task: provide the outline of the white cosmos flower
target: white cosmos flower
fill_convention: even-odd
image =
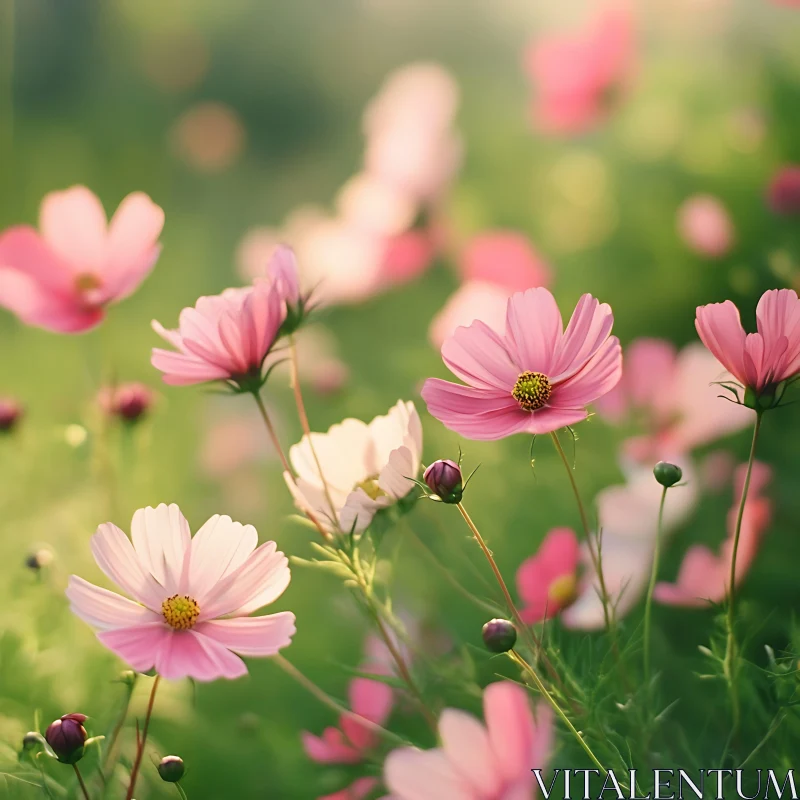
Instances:
[[[412,491],[421,465],[422,431],[419,416],[412,402],[399,401],[386,415],[377,417],[368,424],[360,420],[349,418],[331,427],[327,433],[311,433],[311,444],[306,437],[290,448],[289,458],[297,477],[295,482],[287,473],[285,477],[299,510],[310,512],[328,530],[339,529],[346,532],[362,532],[368,527],[377,511],[392,505]],[[324,480],[320,475],[314,454],[318,457]]]

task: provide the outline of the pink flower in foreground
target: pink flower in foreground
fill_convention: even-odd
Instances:
[[[422,427],[413,402],[399,401],[386,415],[377,417],[368,424],[351,417],[331,427],[327,433],[311,433],[314,453],[306,436],[289,450],[289,458],[297,476],[295,481],[286,476],[287,483],[298,507],[313,514],[326,528],[359,533],[367,528],[377,512],[394,504],[414,489],[413,479],[419,474],[422,449]]]
[[[537,92],[534,113],[535,124],[542,131],[557,134],[578,133],[592,127],[606,115],[619,91],[625,88],[633,69],[634,55],[634,30],[630,11],[620,6],[608,6],[585,29],[576,33],[551,37],[534,43],[526,57],[526,68]]]
[[[24,323],[60,333],[71,333],[85,331],[99,324],[105,316],[105,307],[132,294],[154,266],[160,251],[158,241],[164,222],[164,212],[143,193],[135,192],[125,197],[109,223],[100,200],[86,187],[76,186],[66,190],[49,193],[40,204],[39,233],[30,226],[14,226],[0,235],[0,305],[15,313]]]
[[[577,574],[580,561],[580,546],[574,531],[568,528],[559,528],[549,531],[536,554],[522,562],[516,573],[517,592],[522,601],[521,618],[528,624],[534,624],[555,615],[574,600],[577,592]]]
[[[610,335],[614,319],[610,307],[587,294],[582,296],[565,331],[560,313],[552,294],[543,287],[516,294],[508,301],[505,334],[501,337],[480,320],[459,329],[442,346],[442,357],[445,363],[467,386],[436,379],[428,379],[421,390],[429,412],[447,427],[468,438],[482,440],[496,440],[515,433],[547,433],[583,420],[588,414],[586,407],[615,386],[622,373],[622,357],[618,339]]]
[[[751,414],[747,409],[730,404],[723,408],[718,400],[721,388],[714,383],[730,377],[713,355],[699,343],[689,344],[678,353],[673,345],[665,340],[644,338],[634,341],[625,351],[625,367],[622,378],[614,389],[597,402],[598,412],[615,423],[631,416],[640,418],[647,433],[625,441],[624,454],[638,463],[651,465],[668,455],[687,452],[746,426],[751,422]]]
[[[240,657],[269,657],[289,645],[295,630],[295,616],[290,611],[250,618],[249,614],[278,599],[291,581],[287,557],[270,541],[257,547],[257,531],[251,526],[231,521],[230,517],[215,515],[192,537],[187,522],[175,504],[137,510],[131,524],[131,540],[111,522],[99,526],[90,545],[99,568],[134,599],[130,600],[72,574],[66,593],[74,613],[97,630],[100,641],[138,672],[153,670],[166,679],[192,678],[199,681],[241,677],[248,671]]]
[[[768,188],[767,200],[770,207],[776,214],[787,215],[795,215],[800,214],[800,165],[788,165],[782,167],[773,177]]]
[[[413,748],[402,748],[389,753],[384,766],[384,781],[393,800],[533,800],[536,784],[532,768],[545,769],[551,753],[553,734],[553,722],[550,708],[542,703],[538,704],[535,719],[530,707],[528,691],[516,684],[502,680],[487,687],[483,694],[484,725],[467,712],[446,708],[439,721],[440,748],[424,751]]]
[[[303,746],[308,757],[317,762],[327,764],[353,764],[361,762],[367,753],[374,748],[378,741],[377,734],[367,726],[350,716],[342,715],[339,721],[339,728],[328,727],[320,738],[308,732],[302,734]],[[349,700],[352,711],[370,722],[383,726],[390,714],[393,704],[393,694],[391,688],[383,682],[360,677],[351,681],[348,690]],[[367,666],[361,671],[377,674],[389,674],[375,666]]]
[[[726,208],[717,198],[711,195],[695,195],[686,200],[678,210],[677,223],[678,232],[685,244],[692,250],[706,257],[718,258],[727,254],[733,245],[735,236],[733,224]]]
[[[508,289],[510,293],[521,291],[534,287],[547,285],[550,281],[550,268],[533,248],[527,237],[513,231],[491,231],[476,236],[469,240],[460,256],[458,265],[465,281],[480,281],[493,283]]]
[[[175,348],[176,352],[159,348],[152,349],[151,364],[164,373],[164,382],[171,385],[189,385],[219,380],[231,382],[243,390],[261,384],[263,363],[274,344],[285,316],[285,309],[278,286],[265,280],[250,287],[228,289],[218,296],[200,297],[194,308],[186,308],[180,313],[178,330],[166,330],[157,320],[152,322],[153,329]]]
[[[686,552],[675,583],[660,582],[655,587],[654,598],[664,604],[691,607],[703,607],[709,602],[720,603],[727,597],[736,524],[747,465],[743,463],[737,470],[734,502],[728,513],[727,522],[728,535],[718,555],[703,545],[694,545]],[[754,462],[750,488],[745,505],[736,564],[736,585],[740,583],[748,572],[760,546],[761,540],[771,521],[772,507],[771,501],[762,494],[771,480],[771,469],[760,462]]]
[[[696,329],[703,343],[745,389],[751,390],[759,398],[764,397],[768,402],[767,407],[781,399],[775,396],[778,384],[800,374],[800,300],[795,290],[775,289],[764,292],[756,308],[757,333],[746,334],[742,326],[738,309],[730,300],[696,308]]]

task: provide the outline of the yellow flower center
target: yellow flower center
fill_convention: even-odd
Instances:
[[[176,594],[163,601],[162,606],[162,613],[165,620],[174,630],[188,630],[194,627],[200,614],[200,609],[197,601],[187,595],[181,596]]]
[[[372,500],[376,500],[380,497],[385,495],[385,492],[379,486],[377,477],[370,477],[356,484],[356,488],[361,488]]]
[[[543,373],[526,371],[520,374],[512,391],[512,395],[522,409],[532,411],[542,408],[550,399],[552,392],[552,387],[548,378]]]
[[[548,588],[548,596],[553,602],[558,604],[559,608],[569,605],[575,598],[577,593],[577,583],[575,575],[563,575],[553,581]]]
[[[89,292],[98,289],[102,286],[102,282],[98,277],[91,273],[81,273],[74,278],[74,285],[76,290],[81,293]]]

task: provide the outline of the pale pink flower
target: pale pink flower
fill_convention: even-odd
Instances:
[[[413,402],[399,401],[386,415],[377,417],[368,424],[351,417],[331,427],[327,433],[311,433],[311,440],[322,471],[321,475],[307,436],[290,448],[289,458],[297,477],[294,481],[287,475],[286,480],[299,509],[311,512],[325,528],[360,533],[367,528],[377,512],[394,504],[414,489],[413,481],[419,473],[422,449],[422,427]]]
[[[459,327],[468,326],[478,319],[496,333],[502,335],[505,329],[505,321],[510,292],[496,283],[470,280],[462,284],[448,299],[443,307],[432,320],[428,333],[429,340],[434,347],[441,349],[447,339],[453,336]]]
[[[746,334],[742,326],[738,309],[731,301],[697,307],[696,326],[699,336],[705,345],[742,386],[753,391],[758,395],[771,393],[778,384],[795,376],[800,372],[800,301],[796,292],[789,289],[772,290],[763,293],[756,308],[757,333]]]
[[[164,211],[140,191],[125,196],[109,224],[100,200],[86,187],[76,186],[66,190],[49,193],[41,202],[38,232],[30,226],[17,226],[7,229],[0,237],[0,305],[15,313],[24,323],[63,333],[82,332],[95,326],[103,320],[106,306],[124,299],[135,291],[153,267],[160,252],[158,241],[164,222]]]
[[[635,46],[633,20],[630,11],[621,5],[611,5],[602,9],[584,29],[574,33],[550,37],[534,43],[526,56],[526,69],[536,89],[534,116],[536,127],[545,132],[557,134],[579,133],[594,126],[606,116],[617,94],[626,88],[634,66]]]
[[[516,574],[517,592],[522,602],[520,613],[524,623],[533,624],[549,618],[558,613],[575,599],[578,587],[578,569],[580,561],[580,546],[574,531],[568,528],[555,528],[547,534],[535,555],[525,560],[518,569]]]
[[[728,535],[718,555],[703,545],[694,545],[686,552],[675,583],[659,582],[654,589],[654,598],[664,604],[691,607],[702,607],[710,603],[720,603],[727,597],[737,517],[747,465],[743,464],[737,469],[735,498],[727,518]],[[765,465],[755,461],[750,489],[745,505],[736,560],[736,581],[737,587],[748,572],[760,546],[761,540],[771,521],[772,505],[770,500],[762,495],[771,478],[771,470]]]
[[[658,513],[662,489],[653,477],[652,466],[634,468],[627,477],[627,483],[603,489],[595,499],[602,536],[601,541],[601,557],[605,585],[617,619],[622,618],[632,610],[644,593],[649,576],[658,528]],[[561,612],[561,620],[569,628],[593,630],[604,627],[604,614],[598,579],[586,543],[582,549],[584,571],[577,599]],[[692,464],[684,457],[673,455],[668,459],[682,468],[686,485],[672,492],[665,507],[663,534],[668,535],[688,518],[697,503],[698,493]]]
[[[785,165],[778,170],[769,184],[767,198],[769,207],[777,214],[790,216],[800,214],[800,165]]]
[[[266,265],[266,278],[275,285],[282,300],[290,306],[296,306],[301,299],[299,272],[296,257],[292,248],[287,245],[280,244],[275,249]]]
[[[535,288],[512,296],[508,302],[505,334],[501,337],[480,320],[458,330],[442,347],[442,357],[445,363],[467,386],[429,378],[421,390],[429,411],[447,427],[468,438],[482,440],[496,440],[515,433],[547,433],[583,420],[588,414],[586,407],[615,386],[622,372],[622,357],[618,339],[610,334],[614,319],[610,307],[587,294],[582,296],[565,332],[560,312],[553,296],[546,288]]]
[[[698,254],[711,258],[719,258],[727,254],[733,246],[735,235],[733,223],[727,210],[720,200],[713,196],[704,194],[691,196],[680,206],[677,216],[677,227],[679,235],[687,246]]]
[[[303,746],[308,757],[319,763],[328,764],[355,764],[361,762],[365,757],[378,743],[378,736],[371,728],[348,715],[343,714],[340,718],[338,728],[328,727],[320,738],[308,732],[302,732]],[[391,688],[385,683],[363,677],[352,679],[348,688],[348,695],[351,711],[376,725],[383,726],[391,713],[394,700]],[[379,675],[389,674],[381,667],[367,664],[361,671]]]
[[[511,293],[525,290],[534,287],[548,285],[551,275],[549,266],[533,248],[528,238],[514,231],[495,230],[472,237],[468,242],[459,256],[458,267],[465,281],[479,281],[493,283],[505,288]]]
[[[231,382],[242,388],[246,385],[256,385],[260,382],[263,363],[274,344],[285,315],[285,308],[277,286],[266,280],[249,287],[227,289],[221,295],[200,297],[194,308],[186,308],[180,313],[178,330],[166,330],[157,320],[152,322],[153,329],[174,347],[175,351],[153,348],[151,364],[162,372],[165,383],[173,385],[188,385],[218,380]]]
[[[357,779],[349,786],[341,790],[328,795],[319,797],[318,800],[365,800],[378,785],[377,779],[370,777],[362,777]]]
[[[401,748],[390,753],[384,765],[384,781],[390,793],[391,800],[534,800],[536,783],[532,768],[545,769],[551,753],[553,736],[553,720],[550,708],[543,703],[538,704],[535,717],[531,710],[528,693],[522,686],[502,680],[487,687],[483,694],[484,724],[462,710],[446,709],[438,720],[441,747],[425,751],[414,748]]]
[[[291,581],[287,558],[272,541],[259,545],[255,528],[215,514],[193,536],[177,505],[162,505],[137,510],[131,524],[131,540],[111,522],[99,526],[91,541],[91,549],[101,571],[134,599],[129,599],[72,575],[66,592],[72,611],[98,631],[98,639],[138,673],[154,669],[162,677],[175,680],[188,677],[200,681],[242,677],[248,670],[240,657],[269,657],[288,645],[295,631],[295,616],[290,611],[250,618],[251,613],[277,600]]]
[[[377,235],[390,236],[399,234],[411,228],[418,210],[416,199],[412,194],[368,172],[361,172],[350,178],[340,189],[336,199],[336,204],[340,217],[360,230]]]
[[[641,338],[635,341],[625,350],[625,366],[621,380],[614,389],[597,402],[598,411],[612,421],[619,422],[630,417],[641,420],[647,433],[625,441],[624,454],[638,463],[651,465],[670,454],[687,452],[746,426],[752,422],[752,415],[747,409],[731,404],[723,408],[718,400],[721,388],[714,383],[731,377],[714,356],[699,343],[690,344],[679,352],[666,340]]]

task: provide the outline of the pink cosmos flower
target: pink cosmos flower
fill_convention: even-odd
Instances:
[[[769,290],[762,295],[756,308],[757,333],[747,334],[743,330],[738,309],[731,301],[697,307],[696,328],[703,343],[743,387],[760,395],[772,392],[778,384],[800,373],[800,301],[794,289]]]
[[[711,258],[719,258],[727,254],[733,246],[735,235],[733,224],[727,210],[720,200],[711,195],[694,195],[685,201],[678,210],[677,223],[678,232],[685,244],[696,253]]]
[[[99,569],[132,597],[133,601],[72,574],[66,592],[72,612],[96,629],[99,640],[139,673],[153,669],[164,678],[176,680],[189,677],[199,681],[242,677],[248,670],[239,656],[267,657],[288,646],[295,631],[295,616],[290,611],[252,618],[248,615],[279,598],[291,580],[287,559],[272,540],[258,547],[256,529],[233,521],[229,517],[214,515],[192,537],[187,522],[177,505],[140,508],[133,516],[130,539],[111,522],[99,526],[90,545]]]
[[[704,545],[694,545],[686,552],[675,583],[660,582],[655,586],[654,599],[664,604],[691,607],[704,607],[708,602],[719,603],[727,597],[736,524],[747,465],[742,463],[736,473],[736,491],[733,505],[729,511],[727,521],[728,536],[717,555]],[[755,461],[750,489],[745,505],[736,563],[736,585],[741,582],[747,573],[756,555],[764,533],[771,522],[772,502],[762,494],[771,480],[771,470],[765,465]]]
[[[746,426],[751,423],[751,414],[747,409],[730,404],[723,408],[718,400],[721,388],[714,383],[730,377],[713,355],[699,343],[690,344],[679,352],[666,340],[642,338],[635,341],[625,350],[625,367],[622,378],[614,389],[597,402],[598,411],[612,421],[619,422],[631,416],[641,418],[647,433],[626,441],[623,452],[636,463],[652,465],[669,454],[684,453]]]
[[[475,236],[468,241],[460,256],[458,265],[465,281],[480,281],[492,283],[507,288],[512,293],[539,286],[546,286],[550,281],[550,268],[532,246],[528,238],[514,231],[497,230],[488,232]]]
[[[336,529],[346,532],[364,532],[377,512],[394,504],[415,488],[412,481],[419,473],[422,449],[422,427],[413,402],[399,401],[386,415],[377,417],[369,424],[351,418],[331,427],[326,434],[312,433],[311,437],[322,472],[321,476],[307,436],[290,448],[289,459],[297,476],[295,481],[287,475],[285,479],[299,509],[309,511],[329,530]]]
[[[537,91],[534,118],[536,127],[545,132],[557,134],[578,133],[592,127],[606,115],[616,94],[627,85],[633,69],[635,43],[632,17],[629,10],[620,5],[605,7],[586,28],[576,33],[552,37],[534,43],[526,57],[526,69]]]
[[[384,781],[390,793],[388,800],[533,800],[536,783],[531,768],[545,769],[551,753],[553,734],[553,723],[551,709],[540,702],[535,715],[531,712],[527,691],[517,684],[502,681],[486,687],[483,698],[485,724],[481,723],[470,714],[457,709],[445,709],[439,720],[441,747],[425,751],[414,748],[402,748],[389,753],[384,766]]]
[[[767,200],[770,207],[776,214],[785,215],[795,215],[800,214],[800,165],[787,165],[780,168],[772,179],[768,188]]]
[[[303,746],[308,757],[319,763],[328,764],[355,764],[364,760],[366,754],[376,746],[378,740],[375,732],[351,716],[341,715],[338,728],[328,727],[320,737],[304,731],[302,735]],[[360,677],[351,681],[348,690],[350,706],[354,713],[373,723],[383,726],[391,712],[393,704],[393,694],[390,687],[382,682]],[[361,671],[376,674],[389,674],[384,668],[369,665]]]
[[[574,531],[568,528],[555,528],[547,534],[537,553],[523,562],[517,570],[516,578],[518,594],[522,601],[523,606],[520,610],[521,617],[526,624],[533,624],[552,617],[574,600],[577,592],[577,573],[580,560],[580,546]]]
[[[496,440],[515,433],[547,433],[583,420],[588,414],[586,407],[615,386],[622,373],[622,358],[618,338],[609,335],[614,321],[611,309],[588,294],[582,296],[565,332],[560,313],[552,294],[545,288],[535,288],[512,296],[508,302],[505,334],[501,337],[480,320],[465,328],[459,328],[442,346],[442,357],[445,363],[467,386],[436,379],[428,379],[421,390],[429,412],[447,427],[468,438],[482,440]]]
[[[43,199],[40,209],[39,232],[28,226],[14,226],[0,235],[0,305],[15,313],[24,323],[63,333],[81,332],[98,325],[105,317],[105,307],[132,294],[154,266],[160,251],[158,241],[164,222],[164,212],[143,193],[135,192],[125,197],[109,223],[100,200],[86,187],[76,186],[66,190],[50,193]]]
[[[164,374],[164,382],[171,385],[189,385],[218,380],[231,382],[240,386],[260,381],[263,363],[274,344],[285,315],[285,308],[279,287],[274,283],[261,281],[250,287],[226,289],[221,295],[199,298],[194,308],[186,308],[180,313],[178,330],[166,330],[157,320],[152,322],[153,329],[175,348],[176,352],[159,348],[153,348],[151,363]]]

